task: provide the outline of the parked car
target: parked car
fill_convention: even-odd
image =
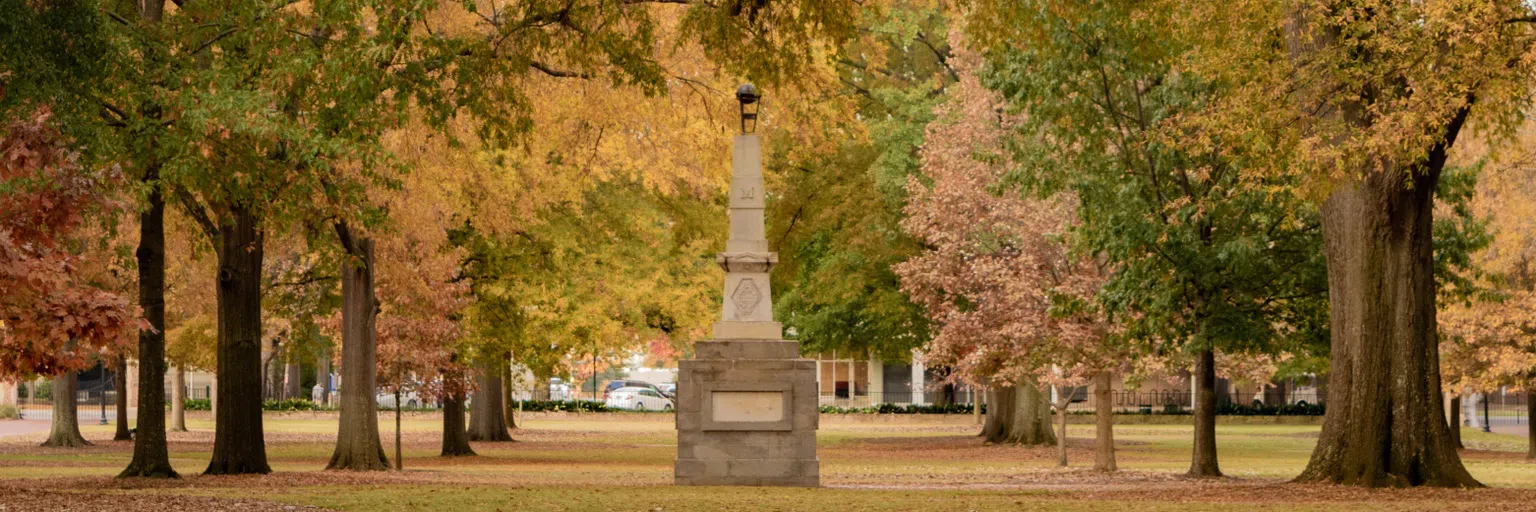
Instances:
[[[663,396],[657,389],[640,387],[623,387],[610,392],[604,404],[610,409],[625,409],[639,411],[653,410],[668,411],[673,410],[673,401]]]
[[[391,409],[395,407],[395,397],[393,393],[385,390],[379,390],[376,395],[376,401],[379,407]],[[421,406],[423,403],[417,393],[413,391],[411,392],[402,393],[401,398],[404,403],[404,408],[415,408]]]
[[[663,395],[671,399],[676,400],[676,390],[677,386],[676,383],[663,383],[658,385],[659,390],[661,391]]]
[[[563,381],[563,379],[557,377],[549,379],[549,388],[548,399],[558,401],[571,400],[573,397],[571,386]]]
[[[649,389],[654,391],[659,394],[663,394],[661,389],[656,385],[645,381],[622,379],[616,379],[608,382],[603,391],[603,399],[607,400],[610,394],[614,391],[622,388],[631,387],[636,387]]]

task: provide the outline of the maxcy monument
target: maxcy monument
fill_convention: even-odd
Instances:
[[[769,251],[765,235],[761,140],[755,132],[759,96],[755,86],[746,83],[735,93],[741,105],[742,132],[734,140],[729,208],[730,234],[725,252],[718,254],[717,263],[726,271],[722,319],[713,326],[713,340],[696,342],[693,359],[681,361],[678,379],[676,426],[678,433],[678,453],[675,465],[676,485],[819,486],[819,465],[815,444],[819,417],[815,361],[800,358],[799,343],[782,339],[781,323],[773,321],[768,272],[777,261],[777,254]]]

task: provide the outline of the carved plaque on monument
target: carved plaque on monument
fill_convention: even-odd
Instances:
[[[785,418],[784,401],[784,392],[778,391],[716,391],[711,394],[712,420],[716,422],[779,422]]]

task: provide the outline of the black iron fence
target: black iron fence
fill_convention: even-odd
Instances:
[[[76,410],[78,421],[83,424],[97,423],[104,424],[117,419],[116,407],[120,397],[111,380],[111,375],[105,375],[105,379],[101,378],[77,381],[76,396]],[[22,419],[35,420],[51,420],[53,416],[54,401],[58,397],[50,379],[23,383],[18,389],[18,413]],[[100,376],[104,372],[95,372]]]
[[[1528,406],[1529,392],[1516,393],[1501,391],[1482,395],[1473,395],[1470,399],[1464,398],[1462,402],[1464,408],[1462,416],[1464,426],[1479,428],[1486,425],[1492,428],[1531,425]]]

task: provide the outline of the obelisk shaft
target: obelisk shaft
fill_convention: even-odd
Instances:
[[[734,139],[729,210],[730,234],[725,252],[718,254],[717,261],[726,272],[721,322],[714,325],[714,339],[766,339],[777,340],[782,338],[781,324],[773,321],[769,273],[778,256],[768,250],[764,218],[765,202],[762,172],[761,138],[754,134],[741,134]]]

